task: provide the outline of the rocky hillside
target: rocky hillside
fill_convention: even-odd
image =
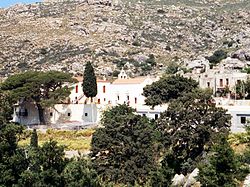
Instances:
[[[43,2],[29,5],[16,5],[6,9],[0,9],[0,78],[16,72],[24,71],[28,69],[45,70],[56,69],[76,73],[82,73],[86,61],[93,61],[100,76],[116,74],[121,67],[129,68],[131,75],[153,74],[158,72],[161,67],[171,61],[181,61],[185,59],[193,59],[199,56],[206,56],[221,48],[231,51],[248,49],[250,44],[250,5],[249,0],[160,0],[128,0],[124,1],[90,0],[48,0]]]

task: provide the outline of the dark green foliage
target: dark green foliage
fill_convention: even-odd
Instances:
[[[3,92],[1,89],[1,84],[0,87],[0,123],[5,123],[12,119],[12,116],[13,110],[12,106],[14,102],[13,99],[8,92]]]
[[[249,67],[247,68],[243,68],[245,69],[240,71],[243,73],[245,73],[250,74],[250,68]]]
[[[169,104],[168,110],[162,113],[160,118],[157,121],[157,125],[162,134],[162,142],[165,148],[169,150],[165,158],[169,166],[174,169],[176,173],[181,173],[185,174],[193,170],[196,163],[202,155],[205,150],[209,148],[211,144],[215,141],[217,136],[221,134],[228,134],[230,127],[230,117],[224,109],[215,107],[215,106],[211,101],[211,93],[205,91],[201,92],[197,89],[194,93],[190,93],[186,94],[173,102]]]
[[[11,100],[9,96],[4,93],[0,91],[0,186],[11,186],[17,182],[19,178],[19,173],[23,171],[27,168],[28,164],[26,158],[25,159],[25,154],[23,149],[18,148],[17,144],[18,142],[18,138],[22,132],[23,131],[23,127],[15,124],[8,123],[9,117],[9,115],[12,110],[9,106]]]
[[[244,180],[247,174],[248,175],[250,172],[250,167],[249,169],[250,161],[250,139],[245,137],[250,137],[250,125],[248,124],[245,126],[246,134],[244,138],[244,143],[246,143],[246,148],[243,153],[244,154],[238,155],[237,156],[238,161],[237,172],[237,179],[238,177],[240,181]]]
[[[4,122],[0,122],[0,186],[11,186],[16,183],[19,178],[19,174],[26,169],[28,164],[26,160],[24,150],[20,149],[17,148],[18,137],[22,132],[23,128],[20,126],[13,124],[8,124]]]
[[[181,96],[185,93],[192,91],[195,88],[197,88],[198,84],[197,82],[191,79],[188,79],[178,75],[177,76],[163,77],[158,81],[157,81],[150,85],[147,85],[143,90],[143,94],[146,98],[145,100],[146,104],[151,106],[153,107],[157,105],[166,103],[170,101],[171,99],[175,99]]]
[[[57,103],[64,101],[66,97],[70,94],[70,90],[67,86],[63,86],[64,83],[68,82],[72,82],[76,81],[72,79],[70,74],[65,73],[56,71],[42,72],[29,71],[24,73],[18,74],[11,76],[1,85],[1,89],[5,91],[9,91],[10,95],[16,102],[23,98],[33,101],[36,103],[39,112],[40,122],[45,123],[43,115],[43,106],[51,106]]]
[[[114,70],[112,74],[113,77],[118,77],[118,76],[120,72],[121,71],[115,70]]]
[[[152,67],[149,65],[145,63],[142,63],[141,66],[141,70],[143,71],[142,75],[144,75],[148,74],[145,72],[148,72],[152,70]],[[145,74],[145,73],[146,73],[147,74]]]
[[[245,97],[246,89],[245,91],[246,83],[242,81],[238,81],[240,82],[237,82],[235,86],[236,90],[236,95],[237,93],[236,98],[239,99],[243,99],[241,98]],[[248,88],[247,89],[248,91]]]
[[[155,125],[145,117],[142,117],[133,113],[133,109],[125,105],[120,105],[110,109],[110,110],[104,112],[102,119],[102,124],[104,127],[97,130],[93,135],[92,142],[91,155],[94,167],[100,176],[105,181],[112,181],[116,183],[121,183],[133,185],[136,183],[142,184],[146,182],[150,172],[155,170],[156,160],[158,153],[155,149],[157,148],[154,141]]]
[[[38,136],[36,130],[37,129],[33,129],[33,130],[30,141],[30,146],[36,148],[38,147]]]
[[[100,181],[97,174],[95,170],[93,170],[91,165],[83,158],[79,158],[76,160],[74,160],[69,163],[65,168],[63,172],[63,176],[65,181],[65,187],[99,187],[101,186]]]
[[[245,81],[247,82],[243,82],[245,83],[241,85],[241,89],[240,90],[244,93],[242,94],[246,94],[245,97],[246,95],[246,99],[250,99],[250,79],[249,78]]]
[[[96,78],[95,74],[94,69],[91,64],[90,62],[87,62],[84,73],[83,78],[83,91],[86,97],[88,97],[92,98],[96,96],[97,94],[97,87]]]
[[[218,50],[214,52],[212,56],[208,57],[207,58],[211,64],[215,65],[219,63],[219,62],[227,57],[227,52],[226,52],[223,50]]]
[[[39,174],[31,170],[26,170],[20,174],[20,179],[18,181],[18,185],[16,186],[23,187],[39,187],[44,186],[46,185],[42,185],[41,180]]]
[[[161,161],[161,166],[156,170],[158,171],[153,171],[151,174],[150,180],[149,182],[150,186],[157,187],[169,187],[172,183],[172,181],[171,181],[174,176],[175,173],[173,169],[169,167],[167,162],[165,159]]]
[[[64,167],[65,167],[66,161],[64,157],[65,155],[63,146],[58,146],[56,141],[50,140],[50,141],[45,143],[41,148],[41,156],[40,154],[41,161],[41,165],[43,169],[43,170],[47,170],[51,169],[55,170],[59,173],[62,172]]]
[[[166,74],[174,74],[178,71],[179,67],[179,65],[175,62],[170,62],[167,67],[166,72],[165,70]]]
[[[151,65],[152,66],[156,66],[156,62],[155,57],[153,54],[150,54],[148,59],[145,61],[146,63]]]
[[[223,186],[228,187],[232,187],[236,186],[235,174],[237,170],[237,164],[234,153],[232,149],[227,141],[226,137],[222,137],[212,148],[212,150],[209,156],[208,157],[208,163],[204,163],[199,167],[199,171],[198,180],[201,182],[202,186],[217,187],[221,187]]]
[[[58,146],[56,141],[51,140],[50,141],[45,143],[41,148],[39,147],[35,149],[32,146],[30,150],[29,148],[27,155],[28,155],[29,164],[29,168],[28,166],[25,172],[20,173],[21,177],[18,182],[19,187],[20,186],[30,186],[34,187],[39,186],[49,186],[58,187],[63,185],[63,178],[62,173],[65,167],[69,161],[65,158],[64,151],[64,147],[62,146]]]

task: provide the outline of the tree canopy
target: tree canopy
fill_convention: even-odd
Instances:
[[[184,93],[189,92],[198,87],[198,83],[195,81],[191,79],[185,78],[181,76],[177,75],[176,76],[172,76],[159,78],[161,79],[155,82],[150,85],[147,85],[143,90],[143,94],[146,98],[145,101],[146,105],[149,105],[153,107],[162,104],[169,102],[171,99],[175,99],[183,95]]]
[[[1,89],[4,91],[9,91],[10,96],[16,101],[23,99],[29,100],[35,102],[38,108],[40,120],[41,123],[45,123],[43,115],[43,111],[45,106],[51,106],[57,103],[62,102],[68,97],[70,93],[70,88],[64,84],[67,83],[72,83],[76,81],[71,78],[71,74],[55,71],[44,72],[32,71],[27,72],[13,75],[6,79],[6,81],[1,84]]]
[[[208,57],[207,58],[212,65],[216,65],[217,64],[222,60],[226,58],[227,58],[227,52],[221,49],[219,50],[217,50],[213,53],[214,54]]]
[[[145,117],[134,114],[134,110],[126,105],[120,105],[110,109],[110,110],[104,112],[102,120],[102,124],[104,127],[99,129],[93,134],[91,151],[91,155],[94,167],[100,176],[105,181],[112,181],[116,183],[121,183],[133,185],[136,183],[142,184],[146,182],[150,172],[154,170],[157,164],[156,159],[159,153],[154,150],[154,124]]]
[[[3,92],[5,91],[1,90],[1,85],[0,88],[0,123],[8,122],[8,121],[13,118],[12,117],[13,110],[12,106],[14,102],[13,98],[12,98],[8,92]]]
[[[216,139],[216,137],[222,134],[228,134],[230,127],[230,116],[226,114],[226,110],[221,108],[217,108],[211,101],[211,95],[206,91],[199,91],[197,90],[193,93],[188,93],[179,98],[173,102],[170,103],[168,110],[162,113],[160,118],[157,121],[157,125],[161,133],[163,145],[167,151],[167,155],[165,159],[170,167],[175,169],[175,172],[185,174],[193,170],[195,166],[194,162],[197,162],[204,152],[208,150],[211,145]],[[190,165],[194,165],[191,168]]]
[[[83,78],[83,91],[86,97],[91,98],[95,97],[97,94],[97,85],[96,78],[95,74],[94,69],[90,62],[86,62],[88,63],[86,64],[84,73]]]
[[[237,163],[235,155],[233,150],[230,146],[225,136],[223,136],[212,147],[212,149],[208,156],[207,161],[207,162],[200,165],[199,168],[199,173],[198,180],[201,182],[202,186],[217,187],[225,186],[232,187],[237,186],[236,180],[235,180],[237,169]]]

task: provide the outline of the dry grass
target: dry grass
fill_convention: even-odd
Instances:
[[[234,133],[229,135],[229,140],[228,140],[235,152],[240,154],[244,152],[246,149],[247,145],[250,141],[250,134],[248,133]]]
[[[38,135],[39,145],[43,145],[43,144],[51,139],[57,141],[59,145],[63,145],[65,146],[65,150],[71,150],[86,151],[90,150],[90,145],[92,137],[93,132],[95,131],[93,129],[89,129],[77,131],[65,130],[60,130],[48,129],[45,134],[39,131],[38,130]],[[30,141],[30,139],[31,131],[25,131],[22,138],[19,142],[20,147],[21,146],[25,146],[29,145]]]

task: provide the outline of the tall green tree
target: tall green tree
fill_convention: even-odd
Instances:
[[[228,134],[230,127],[230,117],[224,109],[216,107],[211,101],[211,94],[206,91],[201,91],[197,90],[193,93],[188,93],[170,103],[167,111],[163,112],[157,121],[157,125],[161,133],[163,146],[165,147],[167,153],[164,158],[168,165],[170,167],[174,169],[176,173],[181,173],[186,174],[191,171],[196,167],[196,164],[200,159],[205,151],[206,152],[221,134]]]
[[[75,159],[68,163],[65,168],[63,172],[63,176],[65,183],[65,187],[99,187],[101,186],[99,176],[98,178],[97,172],[93,169],[91,164],[84,158],[80,157],[80,158]]]
[[[19,137],[22,133],[24,127],[14,124],[8,122],[10,118],[12,111],[13,111],[11,107],[12,102],[12,98],[7,94],[9,93],[5,93],[0,90],[0,186],[11,186],[17,182],[19,178],[19,173],[25,170],[27,166],[27,161],[25,157],[25,153],[23,149],[18,148],[18,143]]]
[[[185,93],[190,92],[194,89],[198,87],[198,83],[194,80],[182,77],[182,76],[177,75],[175,76],[163,77],[159,80],[150,85],[147,85],[143,90],[143,94],[146,98],[145,101],[146,105],[152,106],[152,107],[169,102],[171,99],[175,99],[181,96]]]
[[[95,74],[94,69],[90,62],[86,62],[88,63],[86,64],[84,73],[83,78],[83,91],[85,95],[85,96],[89,98],[90,97],[91,99],[97,95],[97,85],[96,78]]]
[[[134,185],[136,183],[142,184],[146,182],[151,171],[155,170],[157,163],[159,151],[156,151],[157,145],[155,142],[155,128],[154,123],[147,118],[134,114],[134,110],[126,105],[120,105],[110,109],[110,110],[104,112],[102,122],[103,128],[98,129],[93,135],[91,146],[91,157],[94,167],[100,176],[104,181]]]
[[[236,177],[235,179],[237,168],[237,163],[236,158],[233,151],[228,142],[226,137],[224,136],[214,145],[213,146],[211,152],[210,152],[208,157],[208,161],[199,166],[199,171],[198,180],[201,182],[202,186],[215,187],[219,187],[223,186],[228,187],[234,187],[238,186],[236,182]]]
[[[26,159],[24,150],[18,147],[17,142],[18,144],[19,137],[22,132],[23,128],[21,126],[9,123],[4,122],[0,122],[0,186],[12,186],[12,185],[17,183],[17,182],[20,177],[20,173],[26,169],[28,165],[27,159]]]
[[[64,102],[65,98],[69,96],[70,92],[70,88],[64,84],[67,83],[72,83],[76,81],[70,77],[72,76],[66,73],[55,71],[43,72],[29,71],[24,73],[18,74],[11,76],[1,85],[1,89],[5,91],[9,91],[10,95],[17,103],[20,99],[24,99],[35,102],[38,109],[40,122],[41,124],[45,124],[44,113],[44,107],[52,106],[57,103]]]
[[[10,120],[12,119],[13,109],[12,105],[14,104],[14,101],[10,94],[7,92],[3,92],[5,91],[1,90],[1,84],[0,87],[0,123],[6,123]]]
[[[38,148],[38,137],[36,129],[33,129],[31,136],[30,142],[30,146],[34,148]]]
[[[63,171],[66,166],[69,162],[69,161],[66,157],[65,159],[64,147],[57,144],[57,142],[53,140],[49,140],[48,142],[45,142],[43,146],[36,149],[31,149],[28,153],[29,168],[28,166],[25,171],[19,173],[20,177],[18,181],[18,186],[26,187],[27,186],[35,187],[40,186],[48,186],[59,187],[64,186]]]

